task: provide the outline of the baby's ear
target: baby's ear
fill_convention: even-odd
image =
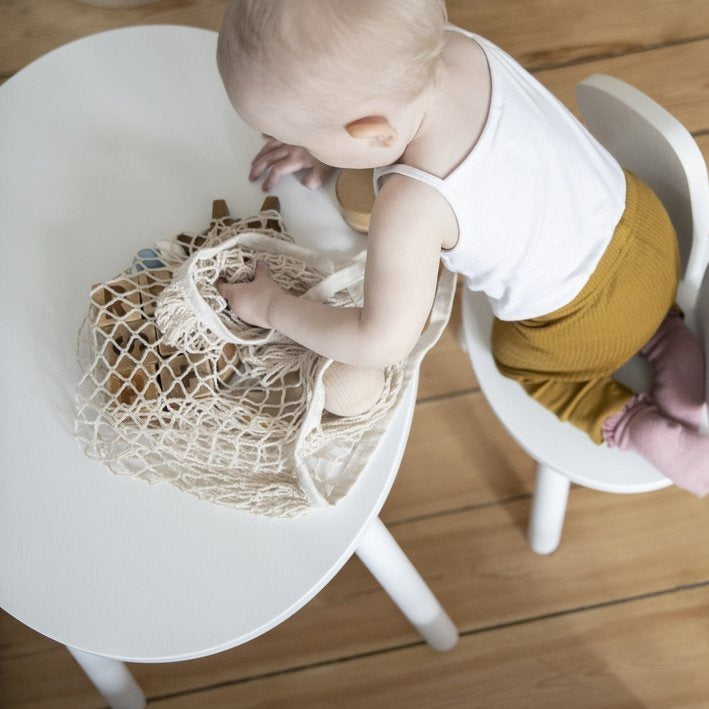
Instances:
[[[389,123],[386,117],[380,116],[368,116],[351,122],[344,127],[352,138],[368,140],[370,146],[387,148],[392,146],[395,142],[398,136],[396,129]]]

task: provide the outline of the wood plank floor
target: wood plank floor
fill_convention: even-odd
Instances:
[[[487,405],[455,337],[457,309],[449,327],[424,364],[412,433],[401,470],[381,516],[461,628],[461,643],[452,653],[438,654],[428,649],[356,557],[306,607],[271,632],[229,652],[184,663],[130,666],[153,706],[168,709],[200,707],[408,707],[559,708],[709,707],[709,503],[672,488],[653,494],[625,497],[572,488],[564,540],[557,554],[542,558],[528,551],[524,536],[533,482],[533,462],[511,441]],[[489,37],[524,64],[574,111],[574,84],[592,72],[607,73],[629,81],[656,98],[686,124],[709,159],[709,2],[702,0],[448,0],[450,21]],[[0,4],[0,82],[57,46],[97,31],[144,23],[174,23],[217,29],[226,3],[221,0],[172,0],[126,10],[96,9],[71,0],[6,0]],[[64,648],[0,612],[0,708],[87,709],[105,705]]]

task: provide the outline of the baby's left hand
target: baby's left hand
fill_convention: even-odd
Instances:
[[[256,265],[254,278],[251,282],[232,284],[219,280],[216,285],[218,291],[227,301],[233,312],[241,319],[250,324],[265,328],[270,328],[268,313],[271,304],[283,291],[272,279],[267,265],[259,261]]]

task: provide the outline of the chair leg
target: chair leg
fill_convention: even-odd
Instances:
[[[528,544],[534,552],[544,555],[549,554],[556,550],[561,539],[570,483],[569,478],[553,469],[539,463],[528,529]]]
[[[98,655],[91,654],[66,645],[69,651],[112,709],[143,709],[145,705],[145,697],[141,689],[123,662]]]
[[[451,650],[458,642],[458,631],[447,614],[422,578],[381,520],[377,517],[372,522],[360,541],[356,553],[400,609],[431,647],[439,651]]]

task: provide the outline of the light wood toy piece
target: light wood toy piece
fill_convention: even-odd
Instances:
[[[129,406],[133,404],[139,395],[148,400],[154,400],[160,395],[154,379],[157,369],[158,357],[148,349],[148,344],[157,340],[157,331],[153,324],[143,320],[138,321],[128,321],[116,324],[104,349],[104,356],[113,370],[107,380],[108,391],[120,402]]]
[[[93,285],[90,297],[92,302],[91,311],[91,318],[102,328],[112,327],[115,322],[123,322],[140,321],[143,317],[140,294],[137,290],[137,276],[117,279],[104,284]]]
[[[341,169],[336,182],[336,195],[342,215],[348,225],[357,232],[368,233],[371,213],[375,198],[373,183],[373,169],[358,170],[354,169]]]
[[[338,416],[353,416],[363,414],[378,402],[382,394],[385,384],[385,378],[383,369],[370,369],[348,365],[338,362],[333,362],[324,373],[323,378],[324,391],[325,395],[324,409],[329,412]]]
[[[153,319],[158,297],[162,291],[172,280],[172,271],[166,268],[160,269],[147,269],[140,272],[137,276],[137,281],[141,288],[143,295],[149,297],[143,297],[141,307],[143,315]]]

